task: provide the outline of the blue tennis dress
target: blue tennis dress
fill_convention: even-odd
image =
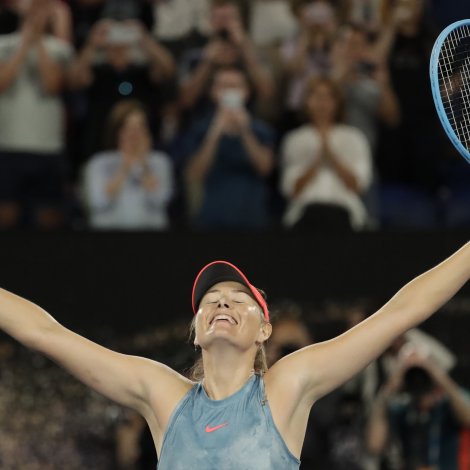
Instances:
[[[177,406],[172,415],[164,437],[158,466],[159,470],[299,470],[300,461],[289,450],[274,423],[269,405],[265,398],[264,383],[260,375],[253,375],[238,392],[222,400],[211,400],[200,383],[194,385]]]

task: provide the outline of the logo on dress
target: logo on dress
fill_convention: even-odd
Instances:
[[[215,431],[228,425],[228,422],[212,427],[211,427],[208,425],[206,425],[205,431],[206,433],[210,433]]]

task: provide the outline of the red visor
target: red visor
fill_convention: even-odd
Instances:
[[[226,261],[219,260],[210,263],[201,269],[194,282],[192,293],[192,303],[193,311],[196,315],[200,302],[207,291],[214,285],[220,282],[232,281],[237,282],[247,287],[251,292],[253,296],[263,310],[265,320],[269,322],[269,313],[266,301],[258,289],[251,284],[241,270],[234,265]]]

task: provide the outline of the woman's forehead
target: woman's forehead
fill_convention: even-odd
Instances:
[[[238,282],[234,281],[223,281],[214,285],[210,288],[208,290],[205,294],[212,292],[228,291],[237,292],[243,292],[251,295],[251,292],[248,287]]]

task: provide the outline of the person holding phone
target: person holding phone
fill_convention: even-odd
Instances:
[[[269,221],[268,206],[268,190],[266,181],[273,167],[273,134],[266,124],[252,117],[246,106],[250,91],[247,74],[242,70],[232,67],[224,67],[215,72],[211,88],[211,98],[216,110],[207,117],[197,120],[187,134],[185,154],[187,159],[184,170],[188,193],[193,226],[203,229],[227,229],[231,228],[250,229],[258,229],[266,227]]]
[[[416,348],[409,348],[401,355],[398,367],[381,389],[373,402],[368,424],[368,430],[366,438],[369,451],[374,454],[383,455],[391,442],[398,442],[403,470],[423,470],[430,469],[451,470],[458,468],[459,436],[463,429],[470,427],[470,400],[468,391],[460,387],[440,365],[424,352]]]
[[[180,99],[181,107],[188,113],[192,115],[207,110],[210,92],[207,86],[211,81],[217,68],[228,66],[243,68],[246,72],[253,87],[253,99],[260,103],[267,103],[273,97],[275,86],[271,72],[262,62],[245,29],[242,18],[240,3],[235,0],[216,0],[211,3],[209,17],[210,35],[207,39],[207,43],[201,48],[191,49],[184,55],[181,61],[182,74],[181,78]]]

